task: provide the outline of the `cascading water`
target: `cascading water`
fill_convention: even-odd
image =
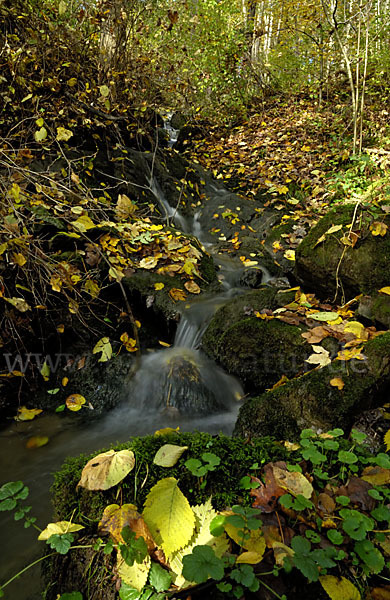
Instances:
[[[231,434],[243,392],[239,382],[224,372],[199,349],[204,332],[216,309],[233,296],[242,292],[239,285],[244,268],[239,261],[214,253],[215,262],[220,266],[219,276],[223,289],[219,295],[195,301],[184,309],[172,348],[155,351],[142,357],[140,366],[135,376],[124,388],[125,401],[101,420],[76,424],[73,417],[55,415],[43,416],[33,422],[15,423],[0,433],[0,456],[7,456],[7,462],[2,468],[3,482],[21,480],[30,488],[29,502],[40,526],[45,526],[51,513],[49,492],[53,472],[57,470],[67,456],[97,451],[114,443],[128,440],[131,436],[151,434],[157,429],[168,426],[180,426],[181,431],[200,431]],[[9,513],[0,512],[0,527],[7,544],[7,560],[0,563],[0,581],[4,582],[21,568],[39,556],[42,551],[36,544],[36,530],[24,530],[19,523],[15,523]],[[40,590],[39,567],[29,572],[29,588],[27,592],[25,579],[17,581],[7,588],[7,597],[17,600],[36,600],[41,597]],[[172,219],[178,229],[187,233],[190,228],[185,218],[168,203],[156,179],[151,176],[150,187],[166,213],[167,219]],[[50,439],[48,446],[32,450],[26,449],[26,440],[33,435],[47,435]],[[198,215],[194,216],[192,225],[193,233],[212,251],[212,247],[201,230]],[[270,277],[262,268],[264,281]]]

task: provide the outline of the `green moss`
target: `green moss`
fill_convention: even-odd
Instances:
[[[257,439],[246,445],[241,438],[231,438],[223,435],[215,436],[197,432],[195,433],[171,434],[163,436],[149,436],[133,439],[127,443],[114,446],[115,450],[132,449],[136,457],[136,468],[125,478],[121,486],[122,490],[121,501],[135,504],[141,509],[151,487],[164,477],[175,477],[179,482],[180,488],[192,504],[201,503],[212,494],[214,508],[223,508],[239,501],[243,493],[239,486],[239,479],[248,473],[254,462],[260,464],[273,460],[285,458],[286,454],[284,449],[269,438]],[[55,520],[68,519],[75,510],[74,519],[90,527],[99,520],[105,507],[111,503],[117,502],[118,486],[103,492],[91,492],[80,488],[76,489],[82,470],[86,462],[96,454],[88,456],[82,455],[75,458],[68,458],[60,470],[56,474],[52,489]],[[198,458],[204,452],[211,452],[220,457],[221,463],[206,479],[207,483],[205,489],[200,489],[198,479],[189,472],[184,463],[190,457]],[[153,458],[158,449],[165,443],[189,446],[187,450],[175,466],[171,468],[164,468],[153,464]],[[249,502],[249,497],[245,497],[245,502]]]
[[[339,205],[320,220],[316,226],[312,229],[296,250],[296,267],[295,271],[297,278],[307,286],[317,292],[328,295],[332,294],[338,285],[340,293],[344,292],[347,299],[361,292],[370,293],[387,284],[390,270],[390,236],[373,236],[369,228],[374,219],[368,211],[360,208],[355,215],[355,205]],[[345,246],[341,241],[342,237],[347,234],[353,220],[355,230],[359,231],[359,239],[354,247]],[[326,239],[318,243],[319,239],[329,230],[332,225],[343,225],[343,229],[331,234],[326,235]],[[386,216],[383,220],[390,226],[390,217]]]
[[[345,362],[336,360],[323,369],[311,371],[307,374],[295,379],[276,389],[249,400],[241,408],[236,425],[235,434],[243,436],[272,435],[283,439],[287,438],[292,439],[298,436],[301,429],[311,427],[325,431],[341,424],[344,430],[348,431],[356,418],[360,413],[384,402],[387,397],[387,391],[390,380],[390,332],[367,343],[364,349],[365,361],[354,360]],[[341,390],[330,385],[330,380],[337,377],[345,383]]]
[[[265,306],[273,308],[277,306],[276,291],[267,289],[246,295],[228,304],[218,311],[208,328],[203,339],[203,345],[207,352],[225,368],[228,372],[240,378],[248,392],[260,392],[276,383],[282,375],[294,376],[304,367],[304,360],[310,355],[310,348],[302,342],[302,328],[287,324],[277,319],[267,321],[254,317],[243,318],[245,312],[249,314],[255,310],[260,310]],[[255,308],[258,300],[259,307]]]

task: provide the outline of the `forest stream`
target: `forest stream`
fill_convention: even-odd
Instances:
[[[213,434],[220,433],[231,434],[234,426],[243,392],[239,381],[226,373],[199,349],[203,334],[214,312],[228,300],[248,289],[239,285],[244,268],[239,260],[219,254],[203,234],[196,214],[190,222],[169,205],[156,180],[151,179],[151,188],[168,217],[179,229],[196,236],[212,256],[219,267],[218,277],[223,291],[185,305],[172,347],[150,352],[142,356],[137,372],[131,380],[116,382],[123,388],[121,404],[105,416],[91,422],[87,418],[76,424],[73,417],[51,414],[32,422],[14,423],[0,433],[0,454],[8,459],[1,469],[4,481],[22,480],[30,489],[29,502],[40,526],[44,525],[52,511],[49,492],[54,472],[59,469],[65,458],[83,453],[88,454],[119,442],[127,441],[130,437],[151,434],[163,427],[179,427],[181,431],[203,431]],[[39,556],[35,541],[38,533],[32,528],[26,530],[13,520],[13,514],[2,512],[0,516],[0,527],[7,542],[0,568],[0,580],[5,581]],[[40,597],[40,564],[7,588],[7,595],[14,600],[31,600]],[[32,434],[51,437],[48,445],[32,451],[26,448],[26,441]],[[210,400],[221,409],[213,414],[204,415],[205,407]],[[265,267],[255,267],[261,269],[263,284],[271,279]],[[185,414],[170,405],[172,400],[186,407]],[[203,414],[191,414],[191,406],[186,403],[202,408]],[[177,137],[177,131],[168,129],[171,136]],[[28,584],[28,597],[25,591]]]

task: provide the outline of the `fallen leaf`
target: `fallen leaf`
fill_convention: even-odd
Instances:
[[[382,236],[382,237],[386,235],[388,228],[388,227],[385,223],[376,221],[371,224],[370,229],[371,232],[373,236]]]
[[[24,406],[23,406],[18,409],[18,413],[16,417],[15,415],[15,420],[20,421],[25,421],[32,420],[38,415],[43,412],[42,409],[32,408],[34,409],[28,409]]]
[[[192,280],[185,282],[184,286],[187,290],[188,291],[193,294],[199,294],[200,292],[201,291],[199,285],[194,281]]]
[[[115,543],[125,543],[121,533],[123,528],[127,526],[136,534],[136,539],[142,536],[147,544],[149,553],[157,546],[141,514],[137,512],[137,507],[132,504],[124,504],[120,506],[117,504],[111,504],[105,508],[98,526],[98,531],[102,534],[109,534]]]
[[[319,365],[321,368],[326,366],[331,363],[331,359],[329,357],[329,353],[326,349],[321,346],[312,346],[313,350],[314,350],[314,354],[310,355],[308,359],[305,360],[306,363]]]
[[[154,287],[156,291],[162,290],[165,286],[165,284],[161,282],[159,282],[154,284]]]
[[[38,540],[43,541],[47,540],[53,535],[61,535],[66,533],[75,532],[85,528],[83,526],[67,521],[60,521],[53,523],[49,523],[46,527],[40,534],[38,537]]]
[[[361,600],[361,596],[357,588],[347,579],[343,577],[338,577],[331,575],[324,575],[319,577],[319,581],[331,600]]]
[[[390,430],[388,430],[385,435],[384,438],[384,442],[386,446],[386,451],[389,452],[390,450]]]
[[[170,467],[174,466],[182,455],[188,448],[188,446],[181,447],[176,445],[170,444],[166,444],[159,448],[159,449],[155,455],[153,461],[153,463],[159,466],[166,467]]]
[[[375,486],[386,485],[390,483],[390,470],[382,467],[376,466],[367,466],[363,471],[361,477],[364,481],[366,481]]]
[[[117,452],[111,450],[100,454],[91,459],[84,467],[78,485],[89,490],[106,490],[116,485],[123,480],[134,467],[135,463],[134,453],[130,450],[122,450]]]
[[[67,408],[73,412],[75,412],[79,411],[86,402],[86,400],[82,395],[78,394],[70,394],[72,395],[68,396],[65,402]]]
[[[186,299],[186,295],[184,291],[180,289],[176,288],[171,288],[169,292],[169,294],[173,301],[182,301]]]
[[[18,310],[21,312],[25,312],[29,310],[31,310],[31,308],[28,304],[24,298],[15,297],[11,298],[8,298],[4,297],[4,300],[11,304],[13,306]]]
[[[336,387],[340,390],[343,389],[344,385],[345,385],[343,381],[340,377],[336,377],[330,380],[330,385],[334,387]]]
[[[291,261],[295,261],[295,251],[293,250],[286,250],[283,255],[286,259]]]
[[[387,295],[390,295],[390,286],[387,286],[382,288],[378,291],[381,293],[383,293]]]
[[[273,472],[276,484],[294,496],[301,495],[310,500],[313,492],[313,488],[311,484],[303,474],[298,472],[290,472],[274,465]]]
[[[112,347],[108,337],[102,337],[97,343],[93,349],[93,354],[100,353],[101,353],[101,357],[99,358],[98,362],[106,362],[111,359],[112,355]]]
[[[170,427],[163,428],[155,431],[154,435],[156,436],[161,435],[165,435],[173,433],[178,433],[180,429],[179,425],[178,427],[174,429]]]
[[[316,313],[310,314],[309,313],[308,318],[313,319],[319,321],[329,322],[333,322],[339,319],[340,317],[338,313],[336,312],[318,312]]]
[[[236,560],[236,564],[256,564],[260,562],[262,562],[261,561],[263,557],[263,553],[260,553],[252,551],[247,551],[242,553],[238,556]]]

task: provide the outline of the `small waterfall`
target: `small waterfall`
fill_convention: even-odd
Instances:
[[[186,219],[181,215],[177,209],[172,207],[169,203],[164,194],[157,180],[154,176],[151,176],[149,180],[149,185],[152,192],[162,208],[165,214],[167,221],[171,218],[176,227],[185,233],[189,233],[188,225]]]
[[[179,133],[179,130],[172,127],[171,123],[171,119],[174,113],[172,112],[168,112],[161,116],[163,117],[164,123],[164,130],[167,131],[169,138],[168,144],[171,149],[176,142],[177,142]]]

